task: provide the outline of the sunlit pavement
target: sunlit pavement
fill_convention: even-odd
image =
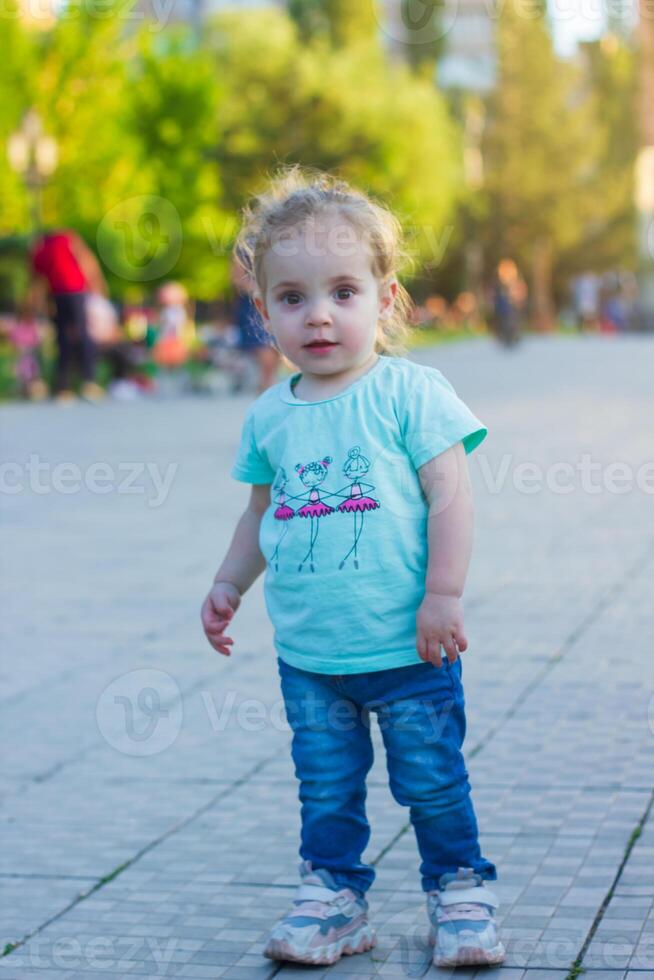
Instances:
[[[241,395],[92,406],[6,405],[0,408],[2,431],[3,592],[1,701],[3,810],[0,873],[3,942],[20,945],[0,962],[7,977],[175,976],[205,978],[402,977],[423,975],[430,968],[415,841],[404,810],[390,797],[382,751],[369,779],[368,809],[374,833],[367,856],[378,870],[369,898],[379,946],[327,969],[281,966],[260,955],[268,926],[289,906],[297,880],[299,808],[260,581],[246,597],[234,626],[231,660],[214,653],[200,635],[199,606],[249,491],[228,476],[248,398]],[[654,439],[653,337],[604,338],[531,339],[510,353],[481,340],[419,351],[414,358],[439,366],[490,429],[488,440],[469,458],[476,491],[476,546],[464,604],[470,648],[463,658],[468,711],[467,758],[485,855],[496,863],[507,960],[501,977],[563,980],[578,957],[595,980],[654,977],[654,837],[650,815],[654,770]]]

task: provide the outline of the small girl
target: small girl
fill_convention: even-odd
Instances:
[[[386,753],[390,789],[396,801],[409,809],[421,858],[420,869],[436,966],[498,964],[505,958],[493,915],[499,901],[484,882],[497,879],[496,867],[481,854],[462,747],[466,726],[460,654],[467,649],[461,602],[472,542],[472,499],[466,459],[488,432],[439,371],[402,357],[411,301],[395,275],[402,254],[400,225],[390,212],[341,180],[297,167],[286,168],[246,209],[239,244],[255,280],[255,305],[279,349],[300,370],[258,396],[247,412],[232,477],[252,485],[250,499],[202,609],[203,627],[213,648],[229,657],[233,640],[225,633],[246,591],[264,569],[266,602],[273,626],[281,688],[293,736],[292,750],[301,804],[300,882],[291,911],[274,926],[264,951],[272,959],[331,965],[344,954],[366,951],[376,943],[365,896],[376,874],[361,858],[371,835],[365,812],[366,778],[373,761],[369,715],[377,715]]]

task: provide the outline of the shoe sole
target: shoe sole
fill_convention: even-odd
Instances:
[[[332,944],[302,953],[293,948],[289,941],[270,940],[265,949],[263,955],[270,959],[321,965],[330,965],[338,961],[342,955],[351,955],[368,951],[376,945],[377,940],[374,930],[367,925],[353,936],[346,936]]]
[[[491,950],[487,950],[472,947],[460,949],[457,955],[452,957],[434,957],[432,961],[434,966],[441,967],[450,967],[489,966],[498,965],[504,962],[506,954],[503,946],[501,944]]]

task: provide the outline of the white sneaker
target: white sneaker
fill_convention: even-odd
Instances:
[[[433,964],[440,967],[483,965],[497,965],[505,960],[505,948],[499,940],[493,911],[499,904],[497,897],[485,884],[480,875],[469,868],[459,868],[456,874],[449,873],[441,876],[438,889],[427,893],[427,908],[431,925],[430,942],[434,945]]]
[[[264,951],[266,957],[276,960],[285,960],[313,964],[333,964],[343,955],[367,951],[376,944],[376,936],[367,919],[368,903],[348,887],[339,889],[330,872],[325,869],[312,870],[310,861],[303,861],[300,866],[302,882],[296,893],[292,910],[274,926]]]

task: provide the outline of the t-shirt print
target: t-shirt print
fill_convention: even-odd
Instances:
[[[321,525],[325,519],[350,520],[352,524],[352,544],[338,561],[338,569],[342,570],[349,561],[355,569],[359,569],[359,558],[363,547],[360,543],[363,534],[365,513],[381,508],[380,500],[372,495],[376,486],[364,480],[371,467],[370,461],[361,451],[360,445],[348,449],[347,457],[341,468],[347,482],[336,489],[331,489],[328,480],[336,479],[337,473],[332,467],[335,459],[328,455],[295,465],[296,480],[303,489],[298,489],[294,480],[293,484],[282,466],[272,488],[275,509],[272,517],[282,525],[278,541],[268,561],[278,572],[282,561],[283,545],[293,519],[300,518],[308,522],[308,529],[299,531],[307,536],[307,551],[296,569],[300,572],[305,568],[314,573],[322,556],[318,542]]]
[[[282,660],[300,669],[334,674],[355,673],[421,663],[416,647],[416,613],[424,597],[428,558],[428,509],[418,471],[425,462],[461,441],[468,454],[482,442],[487,430],[438,370],[402,358],[382,356],[374,367],[342,392],[318,402],[303,402],[294,397],[289,379],[266,390],[247,410],[232,474],[239,481],[270,486],[270,502],[260,519],[259,547],[265,563],[264,598],[274,630],[274,646]]]

